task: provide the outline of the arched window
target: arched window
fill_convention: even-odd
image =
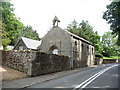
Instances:
[[[92,54],[94,54],[94,49],[92,47]]]
[[[51,52],[54,54],[58,54],[58,49],[55,49]]]
[[[82,45],[82,52],[84,52],[84,43],[82,43],[81,47]]]
[[[57,46],[53,45],[50,49],[50,53],[55,54],[59,54]]]
[[[73,51],[77,52],[77,41],[75,41],[73,49]]]
[[[89,53],[89,46],[87,44],[87,53]]]
[[[75,41],[75,46],[77,46],[77,41]]]

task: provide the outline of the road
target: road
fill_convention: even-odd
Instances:
[[[26,87],[29,88],[57,88],[55,89],[60,88],[64,88],[68,89],[68,88],[72,90],[80,90],[78,89],[82,90],[84,88],[120,88],[120,79],[119,74],[120,76],[120,69],[119,71],[120,65],[120,64],[115,63],[113,64],[100,65],[94,68],[78,72],[70,75],[64,76],[63,77],[52,80],[39,84],[37,84],[32,86]]]

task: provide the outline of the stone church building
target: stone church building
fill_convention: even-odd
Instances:
[[[56,16],[55,17],[53,20],[53,26],[51,30],[42,38],[42,42],[41,43],[39,47],[38,45],[38,49],[42,51],[43,52],[55,54],[67,56],[71,57],[70,58],[70,64],[71,68],[83,67],[90,66],[94,64],[94,57],[95,59],[94,53],[95,55],[94,50],[94,46],[88,41],[84,39],[83,38],[69,32],[70,31],[64,30],[58,26],[58,22],[60,22]]]

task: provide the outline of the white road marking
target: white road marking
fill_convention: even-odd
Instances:
[[[106,68],[97,73],[83,82],[75,87],[73,90],[75,90],[79,88],[82,88],[80,89],[84,88],[94,80],[102,74],[108,70],[114,67],[118,66],[118,64],[116,65],[114,65]]]

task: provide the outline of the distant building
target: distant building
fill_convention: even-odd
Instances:
[[[6,48],[7,50],[11,50],[15,47],[13,46],[11,46],[9,44]],[[3,50],[3,46],[0,46],[0,50]]]
[[[12,50],[14,47],[15,46],[7,46],[7,50]]]
[[[72,68],[83,67],[90,66],[94,64],[94,57],[95,59],[94,54],[95,54],[94,50],[94,46],[88,41],[84,39],[83,38],[71,33],[66,30],[61,29],[58,25],[58,22],[60,22],[56,16],[53,20],[53,28],[49,31],[48,32],[42,39],[42,41],[41,45],[39,45],[38,49],[39,49],[44,52],[49,53],[62,55],[69,56],[71,59],[71,63],[70,61],[71,67]]]
[[[0,46],[0,50],[3,50],[3,46]]]
[[[37,48],[41,43],[41,41],[33,40],[28,38],[22,37],[17,41],[17,42],[14,47],[13,50],[37,50]]]

